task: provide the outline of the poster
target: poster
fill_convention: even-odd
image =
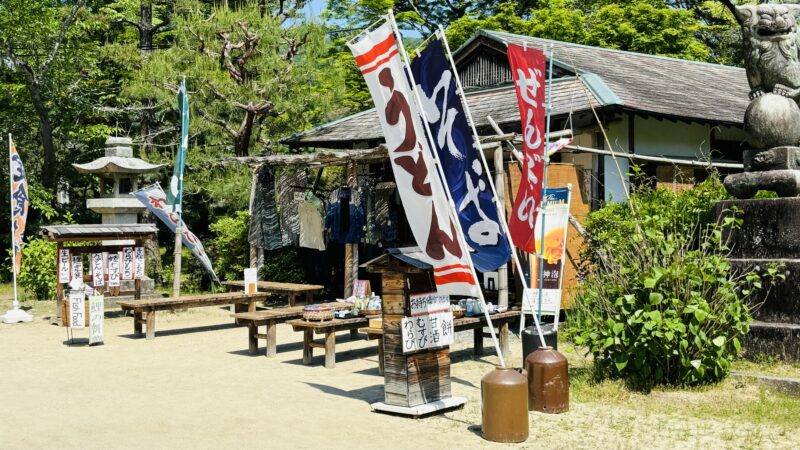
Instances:
[[[356,297],[369,297],[371,293],[371,286],[369,280],[356,280],[355,282],[353,294]]]
[[[94,295],[89,297],[89,308],[90,326],[89,345],[103,342],[104,324],[104,295]]]
[[[119,253],[109,253],[107,258],[108,276],[108,283],[109,287],[116,287],[120,286],[120,258]]]
[[[543,202],[545,215],[540,212],[536,222],[535,234],[536,238],[536,253],[542,252],[542,227],[544,223],[544,266],[541,299],[541,312],[550,315],[557,314],[560,309],[562,292],[562,277],[566,251],[567,230],[569,223],[570,188],[549,188],[545,190]],[[523,297],[523,313],[539,313],[539,287],[528,290]],[[539,266],[535,264],[531,273],[532,281],[531,286],[539,286],[538,280],[540,272]]]
[[[134,279],[140,279],[144,278],[145,274],[145,254],[144,247],[136,247],[134,250],[135,268]]]
[[[416,316],[428,314],[432,314],[441,312],[450,311],[450,303],[449,296],[436,293],[426,293],[428,294],[411,295],[409,299],[410,309],[411,316]]]
[[[104,259],[102,253],[92,253],[90,262],[92,277],[92,284],[96,287],[100,287],[104,285]]]
[[[126,247],[122,249],[121,276],[121,280],[132,280],[134,277],[134,251],[132,247]]]
[[[81,329],[85,328],[85,303],[83,290],[78,292],[69,294],[69,316],[70,314],[69,327],[72,329]]]
[[[258,292],[257,287],[258,278],[257,275],[257,268],[244,268],[244,275],[245,291],[247,295],[252,295]]]
[[[72,262],[72,279],[78,279],[83,281],[83,258],[81,254],[77,255],[73,255],[71,258]]]
[[[452,311],[448,311],[403,318],[401,323],[402,331],[403,353],[408,353],[426,349],[451,345],[453,342],[454,331],[453,326],[453,316]]]
[[[61,249],[59,252],[59,256],[58,263],[59,268],[58,283],[68,283],[71,281],[70,272],[70,253],[68,249]]]

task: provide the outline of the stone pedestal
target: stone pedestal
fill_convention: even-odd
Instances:
[[[757,200],[738,200],[719,202],[716,206],[718,216],[736,208],[742,211],[743,226],[728,235],[731,249],[730,259],[735,269],[742,271],[757,268],[765,269],[771,262],[784,264],[786,278],[771,285],[767,284],[750,299],[752,305],[763,303],[754,313],[754,320],[750,332],[743,341],[746,357],[754,358],[762,354],[789,361],[800,361],[800,197]]]
[[[743,199],[752,198],[760,190],[766,190],[775,191],[779,197],[794,197],[800,194],[800,147],[781,146],[765,150],[745,150],[743,154],[744,172],[729,175],[724,179],[724,184],[728,192],[735,197]]]

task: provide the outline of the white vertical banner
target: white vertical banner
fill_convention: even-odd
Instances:
[[[69,283],[71,280],[70,274],[71,264],[70,257],[70,253],[68,249],[61,249],[59,253],[59,266],[58,283]]]
[[[71,267],[72,273],[71,279],[79,279],[82,283],[83,279],[83,257],[81,253],[77,255],[72,255],[71,259],[72,263]]]
[[[121,280],[132,280],[134,277],[134,251],[132,247],[125,247],[122,251],[122,261]]]
[[[69,325],[70,329],[81,329],[85,328],[85,322],[86,318],[85,313],[85,305],[84,294],[83,290],[78,292],[69,294],[69,314],[70,318]]]
[[[134,277],[136,279],[140,279],[144,278],[145,274],[145,254],[144,247],[136,247],[134,250],[134,257],[135,261],[134,264],[135,268]]]
[[[91,264],[92,282],[93,286],[97,287],[104,286],[104,259],[102,253],[91,253]]]
[[[108,253],[107,261],[108,279],[108,283],[109,287],[116,287],[120,286],[120,256],[118,252]]]
[[[89,345],[104,342],[104,295],[94,295],[89,297],[89,310],[90,326]]]

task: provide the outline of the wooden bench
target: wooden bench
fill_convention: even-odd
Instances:
[[[483,345],[484,333],[483,328],[488,324],[484,315],[472,317],[465,317],[454,319],[454,332],[470,330],[474,331],[473,353],[477,356],[483,354]],[[509,324],[521,316],[519,311],[507,311],[503,313],[497,313],[490,316],[493,324],[497,331],[497,336],[501,351],[504,355],[508,353],[508,346]],[[378,342],[379,366],[379,372],[382,376],[384,369],[383,328],[365,327],[358,330],[367,335],[369,339],[376,339]]]
[[[302,315],[304,306],[296,306],[292,307],[281,307],[272,309],[253,312],[244,312],[231,315],[241,323],[247,324],[248,330],[248,347],[250,356],[258,354],[258,339],[262,339],[266,340],[266,357],[274,357],[277,353],[277,325],[292,320],[302,318]],[[341,302],[320,303],[320,306],[328,306],[334,308],[335,310],[352,308],[352,305]],[[258,327],[266,325],[266,333],[262,334],[258,332]]]
[[[358,328],[368,325],[369,321],[369,317],[355,317],[344,319],[335,319],[328,321],[321,322],[301,320],[291,320],[286,323],[291,325],[295,331],[303,331],[304,335],[303,342],[303,365],[311,365],[313,357],[313,348],[325,348],[325,368],[335,368],[335,333],[339,331],[350,330],[352,334],[357,332]],[[313,333],[320,334],[325,334],[324,343],[315,342],[313,339]]]
[[[175,298],[152,299],[117,302],[123,311],[133,311],[135,337],[142,337],[142,325],[146,324],[146,339],[151,340],[155,338],[155,311],[171,310],[220,305],[247,305],[248,311],[254,312],[256,308],[256,302],[263,301],[267,299],[268,293],[259,293],[249,296],[242,293],[223,293],[219,294],[210,294],[191,296],[183,296]]]
[[[321,285],[316,285],[289,283],[285,283],[265,281],[258,281],[257,285],[259,293],[276,294],[284,294],[288,296],[289,307],[295,306],[297,296],[305,294],[306,305],[313,303],[313,295],[321,293],[325,287]],[[222,284],[233,289],[244,290],[245,285],[243,281],[229,281]]]

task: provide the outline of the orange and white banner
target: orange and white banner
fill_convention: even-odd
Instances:
[[[13,252],[13,272],[18,275],[21,265],[21,249],[26,223],[27,214],[30,201],[29,200],[28,186],[24,168],[20,157],[10,135],[9,134],[10,177],[11,199],[12,242]]]
[[[373,30],[362,34],[348,44],[363,75],[374,102],[385,138],[397,186],[413,236],[425,257],[425,262],[433,265],[434,279],[440,294],[478,296],[478,284],[473,275],[469,260],[468,250],[462,247],[458,234],[458,225],[448,204],[443,185],[437,174],[429,144],[424,134],[422,119],[409,82],[405,64],[400,55],[396,37],[391,22],[387,21]]]

